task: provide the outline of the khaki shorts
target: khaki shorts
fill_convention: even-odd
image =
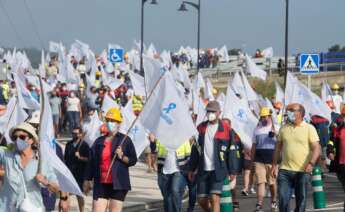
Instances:
[[[256,162],[255,163],[255,175],[257,180],[257,184],[266,183],[267,183],[270,185],[272,185],[276,183],[276,178],[274,178],[271,174],[272,166],[271,164],[267,164]]]

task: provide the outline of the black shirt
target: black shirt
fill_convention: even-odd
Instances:
[[[73,141],[68,142],[65,149],[65,155],[64,153],[65,163],[66,165],[70,170],[73,175],[77,181],[82,181],[84,180],[84,176],[87,164],[87,161],[82,161],[78,159],[75,155],[79,147],[79,155],[82,157],[88,158],[89,160],[90,151],[89,147],[86,142],[76,143],[72,140]]]

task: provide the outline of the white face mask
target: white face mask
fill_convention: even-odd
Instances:
[[[75,93],[71,93],[71,97],[74,98],[75,97]]]
[[[211,112],[209,113],[208,113],[207,117],[209,122],[210,120],[211,122],[216,120],[217,118],[216,113],[212,112]]]
[[[107,122],[107,127],[110,132],[115,133],[118,131],[119,125],[118,123],[114,122]]]

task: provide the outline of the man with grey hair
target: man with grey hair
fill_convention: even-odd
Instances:
[[[311,172],[320,155],[320,151],[319,138],[315,128],[311,124],[304,122],[305,108],[300,104],[294,103],[288,105],[286,109],[287,113],[287,123],[280,129],[274,154],[273,162],[272,175],[278,178],[279,208],[279,212],[289,212],[289,202],[292,190],[295,188],[296,203],[296,207],[295,211],[302,212],[306,210],[308,176]],[[280,157],[282,159],[279,169],[279,173],[278,175],[277,163]]]

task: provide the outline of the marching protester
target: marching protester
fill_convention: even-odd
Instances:
[[[120,126],[123,120],[120,110],[116,108],[110,108],[105,115],[106,125],[108,129],[108,134],[97,139],[92,146],[86,178],[89,181],[84,182],[84,192],[88,193],[90,189],[91,180],[93,180],[93,211],[98,212],[104,212],[109,204],[109,211],[122,211],[124,201],[127,194],[131,187],[128,168],[135,165],[137,161],[137,158],[134,146],[130,138],[119,132]],[[116,157],[114,164],[111,164],[113,157]]]
[[[263,211],[263,203],[265,192],[265,187],[267,183],[270,189],[271,199],[271,210],[274,211],[278,209],[277,204],[277,191],[276,178],[273,176],[271,174],[273,168],[272,165],[273,154],[275,147],[276,143],[275,132],[271,117],[272,111],[267,107],[262,107],[260,113],[260,119],[258,124],[254,132],[253,139],[252,154],[253,161],[255,164],[255,171],[257,187],[257,198],[256,211]]]
[[[40,158],[39,160],[37,153],[37,148],[39,141],[35,128],[27,123],[22,123],[10,129],[10,134],[11,138],[14,142],[15,146],[15,150],[5,150],[0,148],[0,162],[4,167],[5,172],[4,175],[4,183],[0,191],[0,211],[44,211],[44,207],[41,192],[41,188],[46,187],[51,191],[57,193],[59,190],[57,179],[49,163],[41,163],[43,173],[37,173]]]
[[[82,112],[80,99],[76,96],[75,92],[71,91],[73,92],[70,92],[69,96],[67,99],[67,114],[70,126],[70,131],[68,132],[72,132],[73,129],[80,126],[80,122],[82,121]]]
[[[90,156],[90,151],[89,147],[86,142],[83,141],[83,133],[81,129],[82,128],[77,127],[73,129],[72,134],[72,140],[67,143],[65,149],[64,160],[66,165],[70,170],[77,182],[81,190],[83,191],[83,184],[85,179],[86,169],[87,164]],[[84,197],[80,196],[77,196],[78,203],[79,207],[79,211],[81,212],[85,211],[85,202]]]
[[[190,171],[188,175],[190,180],[196,180],[197,184],[197,188],[198,202],[204,211],[211,211],[216,212],[220,210],[220,196],[225,178],[234,179],[233,171],[228,168],[232,160],[237,160],[237,158],[231,158],[228,149],[230,148],[231,138],[230,136],[231,128],[229,121],[220,119],[220,115],[221,111],[219,103],[216,101],[210,101],[206,108],[208,121],[202,123],[198,126],[199,136],[196,145],[193,145],[190,162]]]
[[[335,172],[337,175],[338,179],[340,182],[345,193],[345,107],[344,104],[341,110],[341,116],[337,118],[336,125],[332,132],[331,140],[329,142],[327,146],[327,156],[331,161],[330,173],[331,172]],[[344,202],[344,209],[345,207],[345,200]]]
[[[279,132],[273,159],[272,172],[273,177],[277,177],[278,184],[279,208],[279,212],[290,212],[289,203],[293,185],[295,189],[296,203],[296,207],[295,211],[306,211],[307,195],[307,191],[308,175],[310,174],[320,155],[319,137],[314,127],[304,121],[305,111],[304,107],[301,104],[293,103],[286,106],[287,116],[287,123],[283,125]],[[278,171],[278,161],[281,156],[281,163],[279,167],[279,174]]]
[[[343,103],[343,99],[340,95],[339,92],[340,88],[338,84],[337,83],[333,83],[331,87],[333,94],[331,97],[335,107],[335,112],[339,114],[340,114],[341,106]]]
[[[164,212],[178,212],[182,211],[182,201],[184,192],[187,182],[183,173],[187,171],[187,167],[189,158],[191,153],[191,147],[189,141],[188,141],[183,144],[175,151],[168,150],[161,142],[157,141],[157,149],[158,153],[157,157],[158,171],[158,184],[162,194],[164,202]]]

